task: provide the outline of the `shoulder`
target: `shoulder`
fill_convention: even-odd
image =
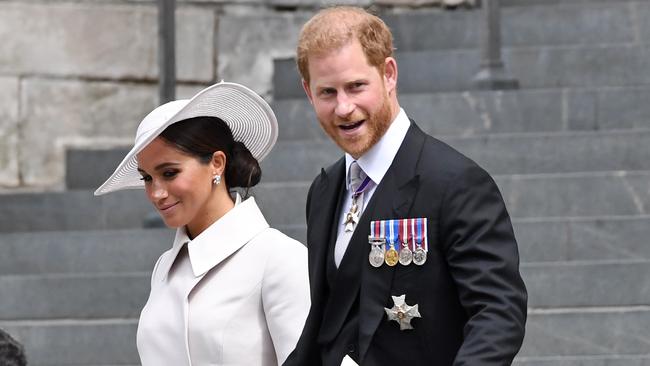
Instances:
[[[276,229],[269,227],[261,232],[252,239],[250,244],[254,245],[256,251],[260,251],[266,253],[269,260],[273,260],[276,256],[280,256],[286,259],[295,258],[299,259],[304,256],[306,260],[307,251],[306,247],[301,243]]]

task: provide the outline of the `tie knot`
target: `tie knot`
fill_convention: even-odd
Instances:
[[[352,192],[356,191],[361,184],[366,175],[365,174],[356,161],[353,161],[351,165],[350,166],[349,174],[350,178],[350,188]]]

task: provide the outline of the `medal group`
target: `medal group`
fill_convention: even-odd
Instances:
[[[405,266],[415,263],[417,265],[423,265],[426,261],[428,249],[427,234],[427,218],[413,218],[411,219],[398,219],[371,221],[370,226],[369,244],[371,245],[369,256],[369,262],[374,267],[380,267],[385,263],[389,266],[394,266],[398,263]]]

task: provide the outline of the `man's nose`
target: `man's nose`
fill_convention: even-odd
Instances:
[[[353,112],[355,108],[355,104],[352,102],[348,96],[343,93],[339,93],[337,97],[337,104],[335,110],[335,114],[339,117],[344,118],[348,116]]]

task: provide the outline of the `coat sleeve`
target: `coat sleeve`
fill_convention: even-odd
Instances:
[[[303,329],[310,306],[308,274],[307,269],[307,250],[302,244],[279,233],[278,237],[273,239],[274,249],[271,254],[266,265],[262,287],[262,302],[267,324],[275,349],[278,365],[282,364],[294,349]]]
[[[460,301],[469,318],[463,330],[464,339],[454,362],[454,366],[485,365],[510,365],[523,341],[526,317],[527,292],[519,272],[519,254],[510,219],[500,192],[491,177],[480,167],[472,165],[458,174],[449,185],[445,193],[440,211],[440,233],[450,271],[457,288]]]

